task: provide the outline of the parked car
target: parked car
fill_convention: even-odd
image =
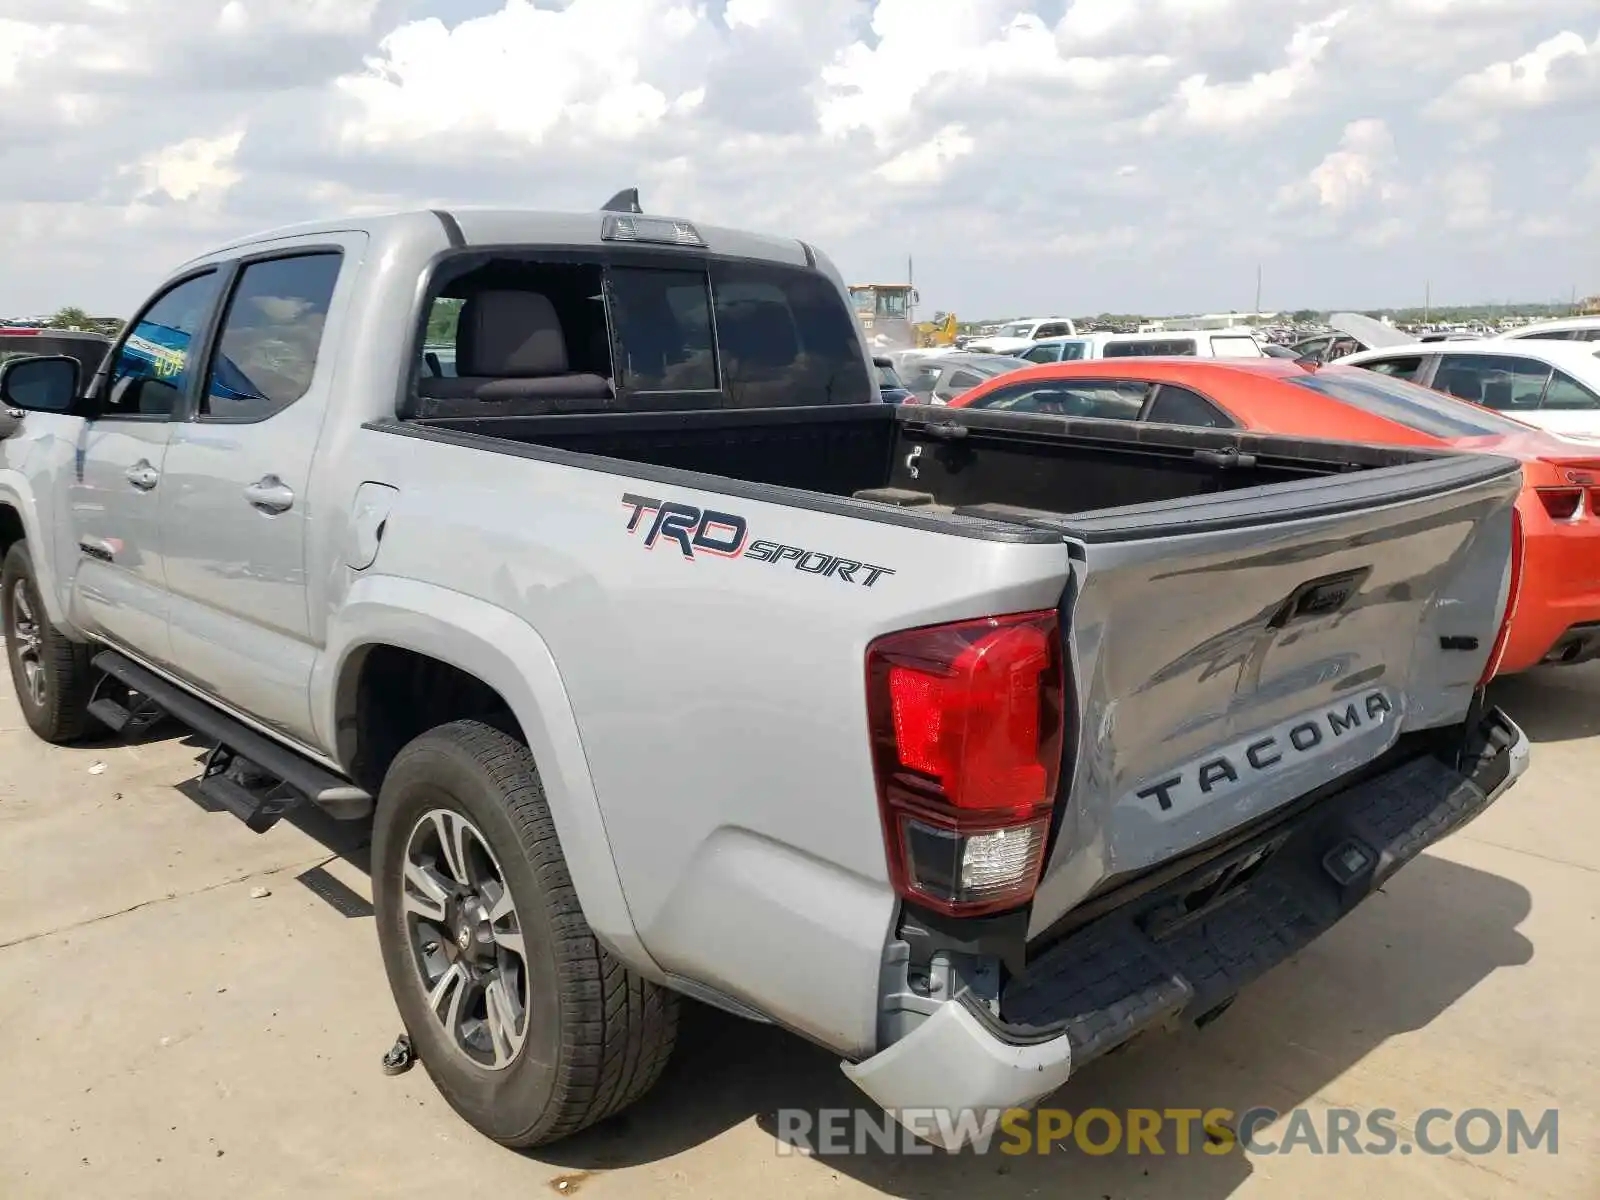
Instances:
[[[36,327],[0,326],[0,364],[14,358],[51,355],[72,357],[77,361],[86,378],[99,368],[112,339],[97,333]]]
[[[680,995],[792,1029],[844,1058],[847,1076],[892,1113],[1030,1105],[1141,1032],[1216,1017],[1244,984],[1301,950],[1426,847],[1486,809],[1526,768],[1528,739],[1482,697],[1516,588],[1513,516],[1522,470],[1508,458],[1257,436],[1237,455],[1239,434],[879,403],[844,285],[827,257],[804,243],[648,216],[625,193],[595,214],[423,211],[309,224],[237,241],[184,265],[156,290],[95,382],[67,357],[19,359],[0,368],[0,400],[27,410],[0,444],[0,587],[9,666],[27,725],[52,743],[137,729],[170,714],[212,741],[199,793],[260,833],[299,804],[373,823],[371,869],[379,953],[420,1063],[467,1122],[512,1147],[554,1142],[624,1109],[653,1085],[674,1047]],[[147,324],[216,346],[160,380],[176,401],[145,409],[146,359],[123,351]],[[421,336],[439,305],[460,305],[454,376],[428,370]],[[222,354],[258,397],[213,406]],[[349,964],[298,954],[304,986]],[[955,1146],[975,1132],[965,1122],[924,1135]]]
[[[1264,353],[1262,346],[1250,332],[1241,330],[1175,330],[1150,333],[1118,334],[1096,332],[1068,338],[1054,338],[1041,341],[1017,353],[1017,357],[1034,364],[1141,356],[1159,356],[1241,358],[1260,358]]]
[[[1569,436],[1600,438],[1600,346],[1587,342],[1525,338],[1413,344],[1352,355],[1344,362],[1447,392],[1469,402],[1507,413],[1523,422]]]
[[[1384,322],[1358,313],[1340,312],[1331,314],[1328,321],[1331,330],[1295,342],[1292,347],[1296,357],[1314,365],[1341,360],[1349,355],[1363,351],[1413,343],[1416,339]]]
[[[1518,508],[1523,551],[1520,598],[1497,670],[1508,675],[1543,664],[1572,664],[1600,657],[1600,449],[1558,437],[1517,419],[1474,406],[1401,379],[1343,363],[1318,368],[1275,358],[1255,363],[1128,360],[1043,367],[986,384],[955,402],[964,410],[1027,412],[1315,438],[1340,438],[1378,444],[1440,446],[1517,458],[1523,465],[1524,485]]]
[[[1536,323],[1501,335],[1506,339],[1528,339],[1587,342],[1600,342],[1600,316],[1582,316]]]
[[[1027,366],[1025,362],[1013,356],[949,351],[934,353],[908,352],[898,357],[897,366],[904,385],[920,404],[944,405],[986,380]]]
[[[1025,350],[1035,342],[1047,338],[1075,335],[1077,331],[1073,320],[1063,317],[1027,319],[1006,323],[993,333],[982,335],[966,343],[964,349],[972,353],[1009,354]]]
[[[880,397],[886,402],[896,404],[915,401],[914,395],[907,389],[892,360],[883,356],[878,356],[873,358]]]

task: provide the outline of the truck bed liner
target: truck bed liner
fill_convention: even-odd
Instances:
[[[1069,536],[1090,542],[1150,533],[1153,519],[1179,533],[1226,528],[1292,510],[1295,517],[1360,508],[1383,498],[1403,499],[1509,470],[1501,460],[1418,449],[1011,413],[969,412],[936,407],[872,405],[753,410],[713,410],[493,417],[426,418],[376,423],[376,428],[672,483],[948,532],[1026,539]],[[1404,484],[1391,476],[1360,482],[1343,477],[1391,467],[1412,467]],[[922,493],[915,504],[892,493]],[[1249,497],[1224,495],[1253,488]]]

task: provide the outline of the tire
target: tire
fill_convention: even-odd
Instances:
[[[25,541],[11,545],[0,568],[0,596],[9,665],[18,702],[28,725],[38,737],[50,743],[66,744],[79,740],[99,726],[86,712],[93,692],[95,674],[90,662],[90,647],[69,639],[48,620]]]
[[[621,1111],[647,1093],[665,1068],[676,1039],[680,1004],[675,994],[630,972],[597,942],[580,909],[531,753],[515,737],[478,721],[457,721],[422,734],[399,753],[385,777],[375,814],[372,875],[380,948],[395,1000],[417,1055],[447,1102],[473,1127],[503,1145],[522,1149],[560,1140]],[[439,903],[440,882],[454,883],[462,873],[474,879],[472,890]],[[514,944],[518,933],[523,943],[520,996]],[[431,988],[450,1026],[429,1005]],[[442,920],[421,917],[419,907],[445,914]],[[489,878],[498,872],[504,891]],[[498,1005],[490,1001],[498,980]]]

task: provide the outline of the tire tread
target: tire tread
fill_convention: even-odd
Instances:
[[[598,942],[583,915],[529,749],[505,732],[480,721],[464,720],[441,726],[423,735],[443,751],[445,744],[478,764],[500,796],[542,893],[523,902],[544,903],[549,913],[559,977],[562,1041],[554,1090],[547,1110],[522,1132],[498,1140],[518,1148],[539,1145],[566,1138],[623,1110],[641,1098],[656,1083],[670,1059],[678,1031],[679,1003],[676,994],[631,972]]]
[[[49,621],[26,542],[16,542],[7,551],[0,574],[3,602],[9,615],[11,590],[16,578],[25,577],[30,585],[41,636],[41,662],[48,670],[49,692],[46,702],[47,711],[35,719],[32,706],[19,693],[18,701],[30,726],[40,738],[54,744],[68,744],[82,739],[99,724],[87,712],[92,697],[94,680],[90,646],[68,639]]]

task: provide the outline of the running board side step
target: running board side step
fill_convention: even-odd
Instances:
[[[201,795],[242,820],[254,832],[264,832],[294,806],[310,801],[337,819],[359,819],[371,814],[373,799],[367,792],[113,651],[103,651],[94,658],[92,665],[142,697],[133,712],[109,698],[95,715],[114,730],[130,729],[150,709],[171,715],[174,719],[219,744],[208,756],[200,787]]]

